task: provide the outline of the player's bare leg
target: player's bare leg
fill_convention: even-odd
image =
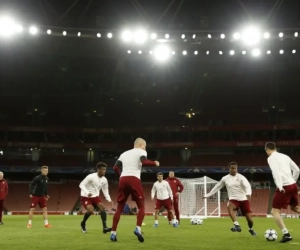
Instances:
[[[281,230],[283,234],[284,234],[282,240],[281,238],[280,243],[284,243],[292,240],[292,238],[287,229],[280,214],[280,209],[272,208],[271,213],[273,217],[274,218],[277,225]]]
[[[106,224],[107,216],[106,210],[105,209],[105,205],[104,207],[103,203],[98,203],[97,205],[100,211],[100,214],[103,226],[103,233],[111,232],[112,228],[108,228]]]
[[[168,210],[168,215],[171,219],[171,223],[173,224],[173,227],[178,227],[178,225],[175,220],[174,214],[172,210]]]
[[[249,231],[252,236],[256,236],[256,233],[253,229],[253,223],[254,225],[252,218],[252,213],[247,213],[245,216],[248,223]]]
[[[82,221],[80,225],[81,225],[81,229],[83,233],[86,233],[87,232],[86,227],[86,222],[91,215],[93,214],[94,210],[94,209],[93,205],[87,205],[86,209],[86,213],[84,215],[83,221]]]
[[[45,207],[42,209],[43,213],[44,223],[46,228],[52,228],[52,224],[51,226],[48,222],[48,217],[47,208]]]
[[[236,213],[238,209],[233,203],[229,202],[227,206],[228,212],[234,224],[234,227],[231,228],[231,231],[234,232],[241,232],[241,228],[236,218]]]
[[[27,228],[31,228],[32,226],[33,212],[34,214],[35,208],[30,208],[29,213],[29,217],[28,221]]]
[[[155,211],[155,216],[154,214],[155,220],[155,225],[154,223],[153,227],[158,227],[158,217],[159,211],[157,208]]]

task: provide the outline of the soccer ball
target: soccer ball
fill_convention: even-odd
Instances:
[[[175,224],[178,224],[179,223],[177,219],[174,220]]]
[[[192,218],[190,221],[191,224],[194,225],[202,225],[203,224],[203,220],[199,218]]]
[[[278,237],[278,236],[277,232],[273,229],[269,229],[265,231],[264,236],[267,241],[275,241]]]

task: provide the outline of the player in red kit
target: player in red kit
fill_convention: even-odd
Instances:
[[[2,219],[2,215],[4,206],[4,200],[6,199],[8,192],[8,186],[7,181],[3,178],[4,176],[3,172],[0,172],[0,225],[3,225]]]
[[[151,161],[147,159],[146,145],[146,141],[141,138],[137,138],[134,143],[134,148],[123,153],[119,158],[113,168],[116,174],[120,176],[118,190],[117,198],[118,206],[113,218],[113,224],[111,233],[110,238],[111,241],[117,241],[116,231],[120,218],[120,216],[124,208],[129,195],[131,194],[132,200],[136,202],[138,209],[136,228],[135,227],[134,233],[137,237],[140,242],[144,242],[144,239],[142,235],[141,228],[145,213],[145,198],[141,180],[140,180],[142,165],[153,166],[159,166],[159,162],[155,161]],[[120,173],[120,168],[122,168],[122,173]]]
[[[174,171],[170,171],[169,174],[169,176],[166,180],[169,184],[172,190],[173,194],[173,206],[175,211],[176,219],[177,219],[179,224],[180,224],[180,220],[179,203],[179,195],[184,189],[184,187],[180,181],[180,180],[175,177]],[[169,213],[168,215],[168,220],[171,225],[171,219]]]

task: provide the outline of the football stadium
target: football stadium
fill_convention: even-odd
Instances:
[[[300,110],[299,106],[300,84],[300,37],[300,0],[217,0],[213,1],[171,0],[2,0],[0,4],[0,249],[71,249],[223,249],[298,249],[300,242],[300,181],[299,176],[300,154]]]

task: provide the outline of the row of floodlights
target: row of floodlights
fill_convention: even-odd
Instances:
[[[171,55],[173,56],[177,53],[173,50],[172,52],[168,47],[164,46],[160,46],[155,49],[148,52],[150,55],[154,55],[156,59],[163,60],[164,60],[168,59]],[[260,49],[256,48],[249,51],[252,56],[256,57],[260,56],[263,52]],[[232,56],[238,53],[235,52],[237,51],[232,50],[231,50],[227,53]],[[186,50],[184,50],[180,53],[185,56],[189,54],[188,53]],[[246,55],[248,52],[246,50],[244,50],[240,52],[242,53],[240,54]],[[283,54],[286,52],[282,49],[278,51],[279,54]],[[273,52],[270,50],[265,51],[265,53],[269,55]],[[137,52],[139,55],[143,54],[143,51],[142,50],[138,50]],[[192,53],[195,55],[198,55],[199,53],[200,52],[196,50]],[[126,50],[128,54],[132,54],[134,52],[130,50]],[[226,53],[227,52],[219,51],[219,55],[222,55]],[[294,54],[296,53],[296,50],[294,49],[291,51],[293,55]],[[205,54],[208,55],[210,54],[210,51],[206,51]]]

